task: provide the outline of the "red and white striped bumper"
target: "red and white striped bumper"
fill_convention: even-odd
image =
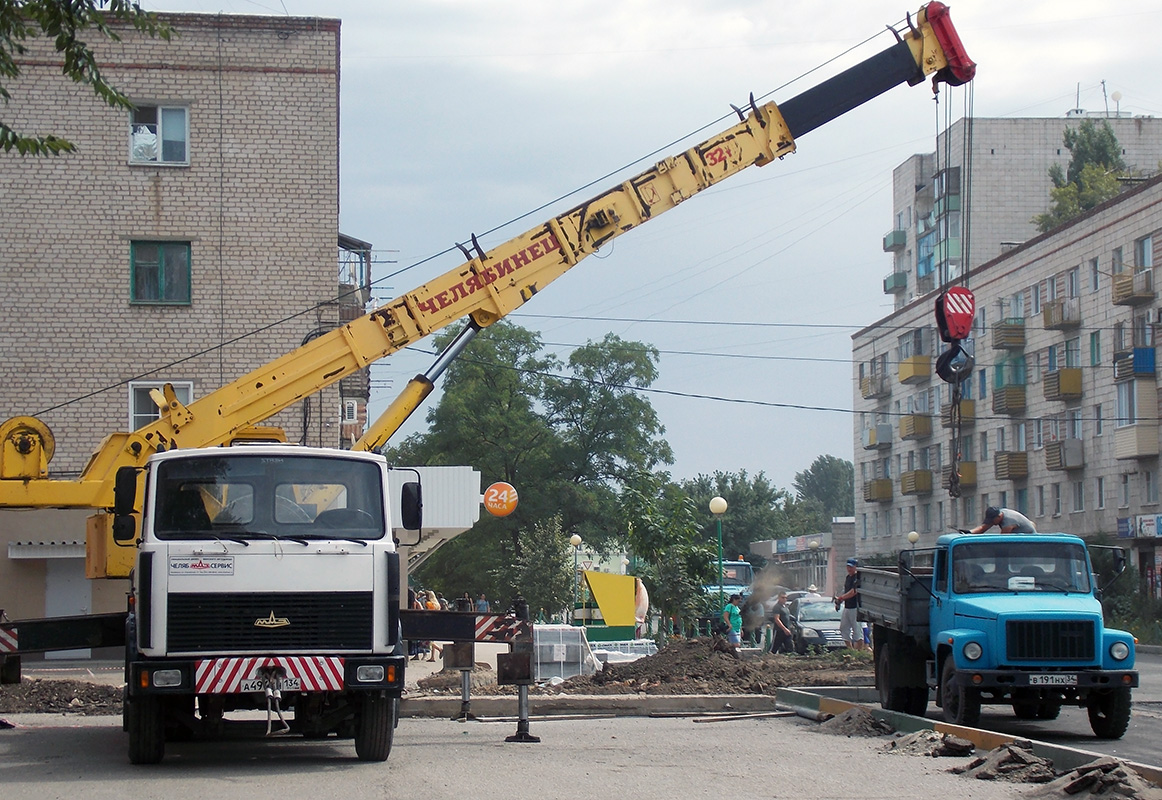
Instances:
[[[288,678],[297,678],[300,684],[300,691],[338,691],[344,689],[344,659],[340,657],[244,657],[211,659],[196,661],[194,678],[196,694],[228,694],[252,691],[242,686],[244,682],[260,679],[264,672],[268,674],[273,670],[279,670]]]

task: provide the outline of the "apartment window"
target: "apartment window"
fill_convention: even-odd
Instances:
[[[1119,507],[1129,507],[1130,503],[1130,476],[1127,472],[1120,475],[1120,488]]]
[[[968,462],[971,462],[975,460],[973,456],[973,439],[969,436],[965,436],[959,441],[960,449],[960,460]]]
[[[1028,490],[1025,488],[1019,488],[1015,490],[1016,510],[1023,514],[1028,514]]]
[[[1102,436],[1104,431],[1102,412],[1103,414],[1103,405],[1099,403],[1094,405],[1093,408],[1095,428],[1095,436]]]
[[[861,521],[862,539],[867,539],[868,535],[868,521],[867,514],[863,513],[861,516]]]
[[[1080,338],[1074,338],[1065,341],[1065,362],[1064,366],[1067,368],[1076,368],[1081,366],[1080,342]]]
[[[1036,284],[1030,287],[1031,311],[1032,315],[1036,316],[1041,313],[1041,300],[1042,296],[1040,284]]]
[[[137,430],[155,421],[160,418],[160,410],[149,394],[153,390],[161,391],[164,382],[129,382],[129,422],[130,430]],[[191,403],[193,382],[181,382],[169,381],[174,389],[177,400],[184,405]]]
[[[968,522],[973,521],[977,519],[976,515],[974,498],[970,497],[964,497],[963,499],[964,519]]]
[[[1080,409],[1070,409],[1066,411],[1067,438],[1078,439],[1082,439],[1082,418]]]
[[[1058,362],[1058,347],[1055,345],[1050,345],[1046,351],[1046,372],[1055,372],[1059,369]]]
[[[921,521],[922,529],[926,531],[931,530],[931,508],[930,504],[926,504],[921,507]]]
[[[980,435],[980,460],[984,461],[988,459],[988,454],[989,450],[988,445],[988,436],[987,432],[982,432]]]
[[[978,377],[978,381],[979,399],[983,401],[983,400],[987,399],[987,387],[988,379],[987,370],[983,368],[977,371]]]
[[[1008,491],[1001,491],[999,494],[999,507],[1009,507],[1008,496]]]
[[[1117,274],[1123,271],[1124,263],[1123,248],[1119,246],[1112,251],[1111,256],[1111,271],[1113,274]]]
[[[1035,511],[1036,516],[1041,517],[1045,515],[1045,497],[1044,486],[1036,486],[1035,496],[1036,500]]]
[[[1090,334],[1090,342],[1089,344],[1091,356],[1091,366],[1101,366],[1101,355],[1100,332],[1096,331]]]
[[[1095,503],[1097,509],[1105,509],[1104,496],[1104,477],[1100,476],[1095,479]]]
[[[1044,419],[1040,418],[1033,419],[1033,434],[1032,449],[1039,450],[1043,448],[1044,444]]]
[[[1026,423],[1023,421],[1014,424],[1014,451],[1023,451],[1028,450],[1026,432],[1027,432]]]
[[[1061,484],[1052,484],[1053,517],[1060,516],[1062,512]]]
[[[188,108],[179,106],[138,105],[130,114],[130,163],[188,165]]]
[[[937,518],[938,530],[943,530],[945,527],[944,502],[942,501],[937,503]]]
[[[1091,259],[1089,263],[1090,271],[1090,278],[1091,290],[1095,292],[1099,290],[1100,284],[1100,280],[1099,259],[1095,257]]]
[[[131,243],[131,303],[158,304],[187,305],[191,303],[191,247],[189,242],[163,242],[137,241]]]
[[[1007,433],[1006,430],[1003,426],[996,429],[996,446],[995,450],[998,452],[1006,452]]]
[[[1158,487],[1155,473],[1151,470],[1146,470],[1143,474],[1144,504],[1157,504],[1158,500]]]
[[[1152,268],[1152,236],[1147,236],[1135,241],[1134,245],[1135,271],[1139,271]]]
[[[1076,267],[1066,272],[1066,293],[1068,297],[1074,298],[1080,296],[1080,267]]]
[[[1136,381],[1131,380],[1116,384],[1117,398],[1117,415],[1116,426],[1120,428],[1134,425],[1136,421]]]
[[[1073,482],[1072,512],[1080,512],[1084,511],[1083,481],[1080,480]]]

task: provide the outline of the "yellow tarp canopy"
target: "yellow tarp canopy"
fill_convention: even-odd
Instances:
[[[585,571],[583,573],[601,613],[604,623],[609,626],[635,626],[635,577],[631,576],[594,571]]]

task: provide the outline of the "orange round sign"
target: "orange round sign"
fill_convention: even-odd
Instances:
[[[501,517],[507,516],[514,511],[518,503],[518,494],[516,489],[510,484],[506,482],[496,482],[487,487],[483,496],[483,503],[486,510],[494,516]]]

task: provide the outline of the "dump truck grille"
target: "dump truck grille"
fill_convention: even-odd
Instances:
[[[265,592],[241,594],[173,594],[168,597],[167,635],[167,652],[281,652],[332,650],[370,650],[372,643],[372,594],[366,592],[292,593]]]
[[[1013,620],[1006,623],[1007,654],[1009,661],[1036,660],[1093,660],[1095,653],[1095,634],[1093,621],[1027,621]]]

